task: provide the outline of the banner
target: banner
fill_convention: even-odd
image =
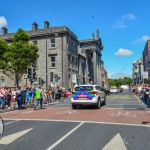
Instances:
[[[148,79],[148,72],[143,72],[142,74],[144,79]]]

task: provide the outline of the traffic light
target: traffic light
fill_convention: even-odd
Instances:
[[[38,84],[41,85],[41,78],[39,76],[38,80]]]
[[[53,72],[50,72],[50,81],[53,82]]]
[[[55,74],[55,82],[58,82],[58,76],[59,75]]]
[[[37,78],[35,67],[32,67],[32,77],[33,79]]]
[[[30,78],[31,80],[32,76],[32,68],[30,67],[27,68],[27,72],[28,78]]]

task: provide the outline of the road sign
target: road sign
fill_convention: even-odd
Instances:
[[[72,77],[72,83],[77,83],[77,78],[75,74],[73,74]]]
[[[148,72],[143,72],[142,74],[144,79],[148,79]]]

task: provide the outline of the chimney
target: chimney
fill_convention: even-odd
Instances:
[[[32,30],[34,30],[34,31],[38,29],[38,26],[36,22],[33,22],[32,25]]]
[[[44,29],[50,28],[49,27],[49,22],[46,20],[44,23]]]
[[[96,34],[97,32],[96,38],[99,39],[100,38],[99,35],[99,30],[97,28]]]
[[[9,33],[7,32],[8,30],[4,25],[1,29],[2,35]]]
[[[92,36],[92,40],[95,40],[95,36],[93,31]]]

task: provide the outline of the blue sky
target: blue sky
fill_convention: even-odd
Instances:
[[[102,59],[104,63],[105,68],[108,73],[109,77],[115,78],[113,77],[132,76],[132,66],[133,62],[142,57],[142,53],[144,49],[147,39],[150,39],[150,23],[149,19],[150,13],[150,1],[148,0],[136,1],[138,0],[58,0],[54,1],[50,0],[16,0],[10,1],[10,0],[1,1],[0,14],[0,27],[7,24],[8,32],[16,32],[18,28],[22,28],[25,30],[31,30],[33,21],[37,22],[39,28],[43,28],[44,23],[45,19],[49,21],[51,26],[61,26],[65,25],[69,27],[77,36],[79,40],[86,39],[90,39],[93,31],[96,36],[96,30],[99,29],[102,42],[104,48],[102,52]]]

